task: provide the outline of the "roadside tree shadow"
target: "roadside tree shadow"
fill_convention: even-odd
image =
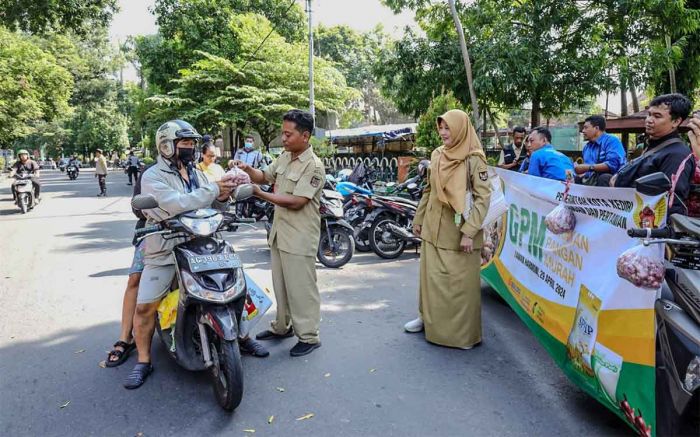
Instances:
[[[87,230],[72,232],[61,234],[61,236],[77,240],[82,242],[71,245],[63,250],[67,252],[78,251],[83,252],[112,250],[132,247],[133,227],[135,220],[110,220],[90,223]]]

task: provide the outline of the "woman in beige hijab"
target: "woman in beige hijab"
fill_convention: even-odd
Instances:
[[[469,349],[481,343],[480,251],[483,243],[482,224],[488,210],[491,189],[489,184],[486,157],[466,112],[452,109],[437,119],[438,131],[444,144],[432,152],[428,181],[414,220],[414,233],[422,238],[420,266],[419,318],[406,324],[405,329],[409,332],[421,332],[424,328],[426,340],[439,345],[464,349]],[[467,189],[472,193],[472,208],[467,220],[463,218]]]

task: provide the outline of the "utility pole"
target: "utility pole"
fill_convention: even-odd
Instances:
[[[315,119],[315,105],[314,88],[313,49],[314,45],[313,36],[312,5],[312,0],[306,0],[308,20],[309,44],[309,111]]]

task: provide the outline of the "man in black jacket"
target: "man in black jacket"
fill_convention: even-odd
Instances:
[[[616,187],[631,187],[636,179],[657,172],[663,172],[672,182],[678,174],[674,192],[675,196],[673,203],[668,211],[669,215],[676,213],[687,214],[687,200],[695,164],[690,148],[684,143],[679,134],[678,127],[690,115],[691,103],[689,99],[683,95],[675,93],[658,96],[651,101],[645,123],[645,130],[648,137],[648,143],[643,155],[622,168],[611,180],[610,185]]]
[[[520,126],[513,127],[512,136],[512,143],[503,147],[499,160],[498,167],[515,171],[519,171],[523,161],[526,157],[525,149],[523,146],[527,132],[525,128]]]

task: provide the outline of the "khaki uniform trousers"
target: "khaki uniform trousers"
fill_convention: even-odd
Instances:
[[[271,325],[272,331],[278,334],[286,333],[292,326],[296,335],[301,342],[312,344],[319,343],[320,306],[320,297],[316,280],[315,257],[292,254],[281,250],[273,243],[270,248],[273,285],[277,306],[277,313],[276,318]]]

